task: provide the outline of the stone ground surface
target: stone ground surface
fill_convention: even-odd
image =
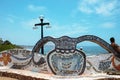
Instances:
[[[6,77],[0,77],[0,80],[19,80],[17,79]]]
[[[25,70],[10,69],[1,68],[0,71],[0,80],[110,80],[108,79],[113,80],[120,80],[120,76],[118,75],[108,75],[104,73],[94,74],[89,75],[85,74],[80,76],[56,76],[52,74],[48,73],[50,74],[46,73],[41,73],[33,72]],[[11,77],[13,78],[10,78]]]

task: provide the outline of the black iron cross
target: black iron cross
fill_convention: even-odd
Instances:
[[[35,24],[35,26],[41,26],[41,39],[43,39],[43,26],[45,25],[49,25],[51,23],[43,23],[43,17],[41,15],[40,19],[41,23]],[[44,46],[42,46],[41,49],[41,53],[44,54]]]

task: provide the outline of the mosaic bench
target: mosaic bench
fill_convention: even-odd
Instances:
[[[92,35],[83,35],[85,36],[81,36],[77,38],[71,38],[67,36],[65,36],[58,38],[49,37],[45,37],[41,40],[38,41],[34,47],[32,51],[33,52],[39,52],[41,47],[48,42],[52,41],[55,45],[55,49],[48,53],[47,58],[47,62],[49,67],[53,74],[54,73],[56,75],[68,76],[69,75],[79,75],[83,74],[84,70],[85,72],[86,64],[86,55],[83,51],[76,49],[76,45],[81,42],[86,41],[90,41],[95,43],[99,45],[105,49],[109,52],[115,53],[114,54],[115,56],[119,58],[120,58],[116,51],[111,47],[109,43],[108,43],[102,39],[96,36]],[[108,62],[104,63],[106,62],[101,62],[99,67],[100,70],[102,70],[102,69],[107,67],[108,68],[111,63],[111,62],[110,60],[109,65],[103,67],[102,65],[106,64]]]
[[[34,72],[42,73],[46,73],[63,76],[75,76],[94,73],[99,73],[109,71],[109,70],[114,71],[120,71],[120,68],[119,63],[120,65],[119,58],[120,58],[118,54],[110,45],[109,43],[98,37],[93,35],[85,35],[77,38],[71,38],[67,36],[65,36],[58,38],[49,37],[45,37],[37,42],[32,51],[17,49],[12,50],[8,50],[1,52],[0,59],[0,66],[6,66],[10,68],[16,69],[27,70]],[[78,44],[84,41],[90,41],[95,43],[99,45],[105,49],[109,52],[114,53],[112,54],[107,54],[99,55],[91,57],[86,56],[86,53],[76,48],[77,44]],[[47,43],[49,42],[53,42],[55,45],[55,49],[49,52],[46,56],[41,54],[39,54],[41,47]]]

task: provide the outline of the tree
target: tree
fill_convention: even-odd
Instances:
[[[6,45],[10,45],[12,43],[10,41],[6,40],[6,42],[5,40],[3,44]]]
[[[3,42],[2,38],[0,38],[0,44],[3,44],[4,40]]]
[[[11,42],[7,40],[3,41],[4,40],[0,39],[0,52],[6,50],[11,49],[18,48],[22,49],[22,47],[12,44]]]

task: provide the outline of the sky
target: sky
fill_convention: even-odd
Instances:
[[[33,29],[35,23],[40,23],[39,17],[42,16],[40,15],[44,16],[44,22],[49,22],[51,28],[46,28],[49,26],[44,26],[44,37],[47,36],[51,36],[57,38],[61,37],[62,36],[67,36],[75,38],[80,36],[87,35],[94,35],[99,37],[103,39],[109,43],[109,39],[110,37],[114,37],[116,39],[116,43],[120,45],[120,0],[0,0],[0,38],[2,38],[4,40],[8,40],[15,44],[20,45],[35,45],[35,44],[41,37],[41,28],[42,27],[38,26],[38,29]]]

